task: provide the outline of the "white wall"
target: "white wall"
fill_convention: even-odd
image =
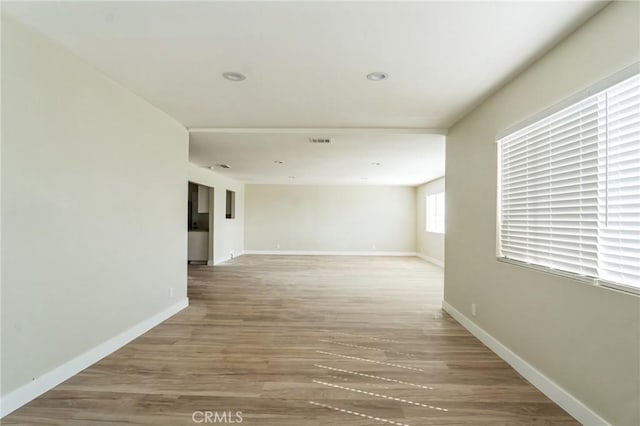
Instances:
[[[2,397],[27,384],[124,331],[186,299],[186,231],[188,134],[180,124],[101,74],[49,40],[4,17],[2,23],[2,282],[1,320]]]
[[[640,297],[547,273],[496,261],[496,134],[633,63],[640,59],[640,2],[613,2],[522,74],[483,103],[450,130],[447,139],[446,166],[447,227],[446,242],[445,301],[466,316],[596,413],[614,425],[640,425]],[[471,317],[471,303],[477,303],[477,317]]]
[[[214,263],[218,263],[229,259],[231,255],[241,255],[244,249],[245,194],[245,185],[233,179],[225,177],[206,168],[199,167],[189,162],[188,169],[188,177],[189,181],[211,187],[215,189],[214,212],[213,247]],[[235,191],[236,204],[235,219],[227,219],[225,215],[226,190]]]
[[[245,249],[255,251],[274,251],[375,252],[415,252],[415,189],[410,187],[388,186],[318,186],[296,185],[246,185]]]
[[[440,178],[417,187],[416,194],[417,224],[416,228],[417,242],[417,253],[422,255],[426,259],[442,266],[444,263],[444,247],[445,241],[444,234],[429,232],[426,231],[426,199],[427,195],[443,192],[445,189],[445,178]]]

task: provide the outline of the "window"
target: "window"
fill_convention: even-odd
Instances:
[[[498,233],[500,257],[577,276],[587,277],[601,284],[640,294],[640,77],[636,68],[634,75],[599,91],[519,130],[499,139]]]
[[[226,218],[229,219],[235,219],[235,193],[234,191],[226,190]]]
[[[436,233],[444,233],[445,223],[444,212],[445,214],[445,206],[444,192],[428,195],[426,199],[426,231]]]

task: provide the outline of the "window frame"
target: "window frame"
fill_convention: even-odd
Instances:
[[[500,132],[495,136],[496,150],[496,184],[495,251],[495,255],[498,262],[514,265],[589,284],[607,289],[637,296],[640,296],[640,288],[609,281],[601,278],[588,276],[527,262],[504,257],[501,253],[500,239],[501,225],[501,196],[502,192],[501,183],[502,170],[501,165],[501,147],[500,140],[551,115],[580,102],[640,73],[640,62],[637,62],[611,75],[549,107],[510,127]]]
[[[425,199],[425,232],[443,235],[445,234],[445,191],[439,191],[432,193],[426,194]],[[433,214],[434,226],[435,230],[429,229],[430,217],[429,210],[430,203],[428,198],[433,197],[434,203]],[[441,205],[442,209],[442,214],[438,216],[438,206]],[[436,219],[441,218],[441,223]],[[441,198],[440,202],[438,197],[442,197]]]

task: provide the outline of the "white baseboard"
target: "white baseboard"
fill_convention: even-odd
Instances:
[[[185,298],[147,319],[63,364],[13,391],[0,399],[0,419],[31,401],[54,387],[107,356],[164,321],[188,306],[188,298]]]
[[[228,256],[216,258],[213,262],[209,261],[207,263],[208,266],[213,266],[218,265],[222,263],[237,257],[242,256],[242,255],[248,253],[245,251],[239,251],[239,252],[228,255]]]
[[[417,256],[415,252],[380,251],[319,251],[297,250],[245,250],[243,254],[266,255],[292,255],[315,256],[325,256],[323,255],[332,256],[391,256],[412,257]]]
[[[609,425],[609,423],[572,395],[504,345],[471,320],[445,301],[443,301],[443,309],[461,324],[465,328],[512,367],[534,386],[553,401],[561,407],[582,424],[592,426]]]
[[[428,262],[436,265],[442,268],[444,268],[444,262],[438,259],[425,255],[421,253],[416,253],[416,257],[420,258]]]

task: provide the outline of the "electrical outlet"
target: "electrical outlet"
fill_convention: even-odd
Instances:
[[[276,248],[279,249],[280,249],[280,244],[276,244]]]
[[[230,252],[230,259],[233,259],[234,257],[234,253],[232,252]]]
[[[170,292],[170,297],[173,297],[174,295],[174,291],[173,286],[171,289],[170,287],[170,291],[169,294]]]
[[[374,250],[376,250],[376,246],[374,243],[372,246],[373,251]]]
[[[474,316],[475,317],[477,313],[477,308],[475,303],[472,303],[471,306],[471,310],[472,316]]]

